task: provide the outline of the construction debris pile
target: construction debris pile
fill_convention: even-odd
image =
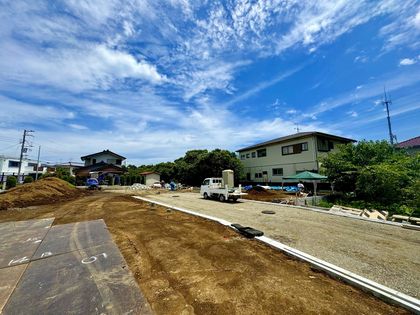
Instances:
[[[86,192],[77,189],[66,181],[53,177],[47,177],[49,178],[42,179],[32,183],[27,183],[11,189],[0,195],[0,210],[5,210],[11,208],[19,208],[37,205],[48,204],[53,202],[72,199],[80,196]]]
[[[370,210],[366,209],[363,210],[354,208],[346,207],[338,205],[333,205],[329,211],[332,212],[354,215],[366,218],[376,219],[383,220],[387,220],[388,216],[388,212],[386,211],[374,210],[375,209]]]
[[[126,188],[129,190],[148,190],[152,188],[143,184],[137,183],[135,183],[130,186]]]

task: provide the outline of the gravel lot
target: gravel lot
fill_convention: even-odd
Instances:
[[[148,193],[145,197],[176,206],[227,220],[233,223],[238,223],[256,228],[264,231],[265,235],[307,253],[389,287],[420,299],[420,232],[401,228],[401,227],[369,222],[325,214],[307,210],[276,205],[258,203],[250,201],[240,201],[236,203],[221,203],[217,201],[202,199],[198,193],[168,193],[154,194]],[[271,215],[261,214],[261,210],[272,210],[277,213]]]

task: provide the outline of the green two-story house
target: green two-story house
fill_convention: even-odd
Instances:
[[[260,143],[237,150],[241,161],[243,163],[246,180],[250,182],[273,183],[281,183],[284,177],[291,176],[306,170],[313,172],[318,172],[320,168],[320,163],[319,158],[331,151],[336,149],[338,144],[347,144],[356,140],[319,132],[301,132],[295,134],[278,138],[268,141]]]

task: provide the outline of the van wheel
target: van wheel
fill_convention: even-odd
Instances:
[[[222,194],[220,195],[219,196],[219,200],[220,202],[224,202],[226,199],[224,195]]]
[[[208,199],[209,198],[207,193],[205,192],[203,195],[204,200],[205,199]]]

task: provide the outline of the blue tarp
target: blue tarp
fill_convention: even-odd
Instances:
[[[282,190],[288,192],[296,192],[298,191],[298,187],[296,186],[269,186],[270,188],[270,190],[275,190],[277,191]],[[248,190],[252,189],[254,187],[252,185],[248,185],[243,187],[243,189],[247,191]],[[260,186],[262,185],[258,185],[256,186]]]

